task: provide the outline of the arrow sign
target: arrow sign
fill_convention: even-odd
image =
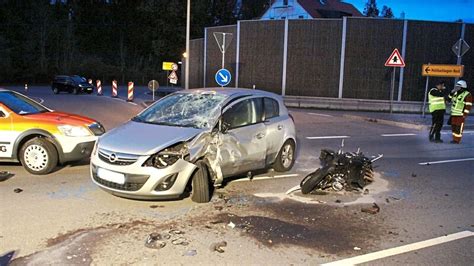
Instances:
[[[215,80],[218,85],[223,87],[228,85],[231,81],[231,76],[230,72],[226,69],[225,70],[224,68],[217,71],[215,76]]]
[[[385,63],[385,66],[392,67],[405,67],[405,63],[403,59],[398,50],[396,47],[390,56]]]

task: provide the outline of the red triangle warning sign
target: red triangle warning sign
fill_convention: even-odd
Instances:
[[[398,50],[396,47],[390,56],[385,63],[385,66],[392,67],[405,67],[405,63],[403,59]]]

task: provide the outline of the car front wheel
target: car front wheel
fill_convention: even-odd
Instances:
[[[32,139],[28,141],[21,147],[20,154],[20,160],[25,169],[32,174],[41,175],[50,173],[56,166],[58,161],[58,157],[57,152],[53,144],[49,140],[42,138],[38,137]]]
[[[291,140],[287,140],[283,145],[278,154],[275,162],[273,166],[276,171],[279,172],[284,172],[288,171],[293,167],[295,160],[295,143]]]
[[[79,91],[77,88],[73,88],[73,92],[72,90],[73,94],[77,94],[76,95],[80,92]]]
[[[199,167],[196,170],[192,178],[192,185],[191,198],[193,202],[200,203],[208,203],[211,199],[211,190],[208,170],[204,162],[199,162],[195,164]]]

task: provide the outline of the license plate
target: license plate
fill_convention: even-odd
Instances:
[[[97,173],[98,177],[100,177],[100,178],[114,183],[121,184],[123,185],[125,182],[125,178],[124,174],[119,173],[111,171],[106,169],[100,168],[98,168]]]

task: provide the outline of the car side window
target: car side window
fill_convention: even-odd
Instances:
[[[269,98],[264,98],[264,109],[265,119],[269,119],[280,116],[279,115],[279,105],[277,101],[273,99]]]
[[[237,103],[230,108],[223,114],[222,119],[223,124],[229,129],[232,129],[258,123],[262,121],[262,103],[261,99],[248,99]]]

